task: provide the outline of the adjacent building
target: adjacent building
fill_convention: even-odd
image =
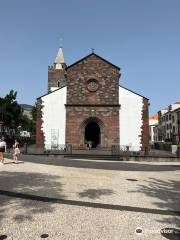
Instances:
[[[175,103],[170,105],[166,108],[163,109],[158,112],[158,124],[154,129],[154,133],[155,141],[158,142],[168,141],[173,143],[174,144],[179,143],[180,141],[180,102],[175,102]]]
[[[151,115],[149,118],[149,135],[150,143],[152,144],[156,141],[154,132],[156,127],[158,126],[158,114],[153,114],[155,115]]]
[[[33,106],[32,105],[24,104],[20,104],[21,107],[23,112],[23,115],[27,116],[28,119],[32,120],[32,112]]]

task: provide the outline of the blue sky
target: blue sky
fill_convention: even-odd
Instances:
[[[37,97],[47,92],[47,79],[48,65],[53,63],[60,43],[60,39],[63,38],[63,44],[65,59],[68,65],[78,60],[91,52],[91,48],[95,48],[95,52],[113,63],[121,67],[121,84],[126,87],[143,95],[150,99],[150,113],[156,112],[163,107],[176,101],[180,101],[180,13],[180,0],[174,0],[73,0],[1,0],[0,9],[0,96],[4,96],[11,88],[18,91],[18,101],[21,103],[34,104]]]

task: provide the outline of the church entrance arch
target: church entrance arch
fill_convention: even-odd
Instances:
[[[84,139],[85,137],[85,142],[90,143],[92,147],[92,148],[96,148],[100,143],[100,128],[99,126],[96,122],[92,121],[91,121],[86,125],[85,130],[85,134]]]
[[[104,132],[104,125],[102,121],[99,118],[95,117],[91,117],[86,119],[82,122],[82,123],[80,127],[81,134],[81,139],[82,139],[84,144],[86,145],[88,142],[91,143],[93,149],[94,148],[100,147],[101,143],[102,144]]]

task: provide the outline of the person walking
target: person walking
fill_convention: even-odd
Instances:
[[[6,141],[5,143],[4,138],[1,138],[0,141],[0,161],[3,165],[4,163],[4,152],[6,152]]]
[[[17,145],[18,147],[19,143],[15,138],[15,142],[13,146],[13,149],[16,148]]]
[[[15,139],[15,144],[13,146],[14,152],[13,153],[13,157],[14,163],[18,163],[18,157],[20,153],[19,144],[20,143],[16,140]]]

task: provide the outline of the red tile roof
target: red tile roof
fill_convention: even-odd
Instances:
[[[158,120],[158,114],[153,114],[155,115],[152,115],[148,118],[151,120]]]

